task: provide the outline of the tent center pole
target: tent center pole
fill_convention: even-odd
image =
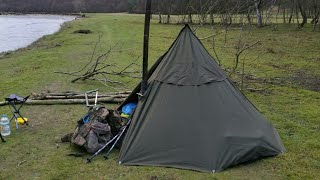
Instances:
[[[147,0],[146,3],[145,19],[144,30],[144,34],[143,51],[143,64],[142,71],[143,69],[142,76],[141,89],[140,93],[143,95],[147,88],[148,74],[148,58],[149,40],[149,31],[150,27],[151,9],[151,1],[153,0]]]

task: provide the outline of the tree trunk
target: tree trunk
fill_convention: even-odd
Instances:
[[[298,0],[298,7],[300,11],[301,15],[303,19],[303,20],[299,26],[299,28],[303,28],[306,23],[307,23],[307,16],[306,12],[301,3],[300,0]]]
[[[262,21],[261,8],[260,10],[261,6],[261,0],[254,0],[255,4],[254,2],[255,6],[257,19],[257,24],[258,28],[261,28],[263,26]]]
[[[162,24],[160,23],[162,23],[162,19],[161,12],[159,12],[158,16],[159,14],[159,19],[158,23]]]
[[[243,24],[244,15],[242,13],[239,20],[239,24]]]
[[[168,14],[167,17],[167,23],[170,24],[170,14]]]
[[[286,9],[284,7],[283,12],[283,23],[286,23]]]
[[[317,14],[315,18],[313,20],[313,31],[316,31],[317,24],[319,24],[319,14]]]
[[[214,17],[213,12],[210,12],[210,19],[212,26],[214,23]]]
[[[293,9],[291,9],[288,21],[289,25],[292,21],[293,15]]]
[[[313,7],[314,11],[313,15],[314,13],[314,17],[311,23],[313,23],[313,32],[315,32],[317,28],[317,24],[319,24],[320,10],[318,7],[318,4],[316,0],[313,1]]]
[[[170,2],[169,0],[168,9],[167,13],[168,11],[167,16],[167,23],[170,24],[171,20],[170,22],[171,18],[170,20],[172,11],[172,4],[175,2],[172,0]]]
[[[187,11],[188,19],[188,23],[191,24],[193,23],[192,19],[192,15],[191,8],[190,7],[191,5],[190,2],[191,4],[190,0],[188,0],[187,3]]]
[[[248,8],[247,17],[247,18],[249,25],[252,25],[251,12]]]
[[[214,7],[213,1],[210,1],[210,5],[209,9],[210,15],[210,22],[212,26],[214,23],[214,14],[213,5]]]
[[[229,23],[228,21],[229,24],[227,25],[231,25],[233,23],[232,16],[230,14],[228,20],[229,18]]]
[[[187,20],[189,24],[192,24],[193,23],[192,19],[192,15],[190,11],[191,10],[188,10],[187,15]]]
[[[296,15],[296,19],[298,27],[299,28],[300,28],[299,15],[298,6],[297,6],[295,11]]]
[[[162,21],[161,10],[160,6],[161,8],[160,3],[162,2],[156,1],[157,2],[157,6],[159,19],[158,23],[160,23],[161,25]]]

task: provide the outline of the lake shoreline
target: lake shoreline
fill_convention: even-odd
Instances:
[[[85,13],[56,13],[40,12],[0,12],[0,16],[3,15],[38,15],[36,14],[43,15],[57,15],[66,16],[70,16],[85,17]]]
[[[26,35],[21,38],[29,37],[32,35],[34,36],[32,37],[23,43],[17,44],[16,44],[10,48],[6,49],[6,48],[2,49],[0,45],[0,58],[5,57],[3,56],[9,55],[15,52],[28,49],[31,47],[40,40],[46,36],[55,34],[61,31],[62,27],[67,23],[71,22],[79,18],[78,16],[70,16],[53,14],[23,14],[18,15],[12,14],[8,14],[6,15],[0,16],[0,18],[6,16],[11,17],[16,17],[21,15],[22,17],[29,16],[33,16],[38,18],[37,15],[41,18],[41,16],[46,16],[52,18],[51,15],[54,17],[55,16],[64,18],[68,17],[68,19],[64,20],[59,20],[63,22],[56,22],[50,23],[52,22],[46,22],[47,24],[42,25],[45,26],[50,26],[52,27],[46,29],[42,28],[38,28],[34,27],[35,28],[30,28],[32,32],[26,33]],[[12,41],[16,41],[18,42],[21,40],[17,39],[13,40],[9,39]],[[35,30],[39,31],[37,32],[33,32]]]

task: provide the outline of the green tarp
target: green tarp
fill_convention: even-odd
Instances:
[[[170,48],[152,68],[149,73],[148,88],[145,94],[139,101],[136,94],[139,90],[139,85],[125,102],[138,101],[137,107],[132,117],[132,122],[123,142],[118,163],[126,165],[146,165],[172,167],[209,172],[219,172],[231,166],[265,157],[276,155],[286,151],[277,132],[273,127],[238,89],[233,85],[231,81],[206,50],[199,40],[193,33],[187,24],[181,31],[178,37]]]

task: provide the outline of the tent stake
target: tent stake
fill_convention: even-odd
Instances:
[[[151,0],[147,0],[146,5],[145,17],[144,34],[143,52],[143,72],[141,85],[141,89],[140,93],[143,95],[147,88],[148,72],[148,57],[149,39],[150,19],[151,13]]]

